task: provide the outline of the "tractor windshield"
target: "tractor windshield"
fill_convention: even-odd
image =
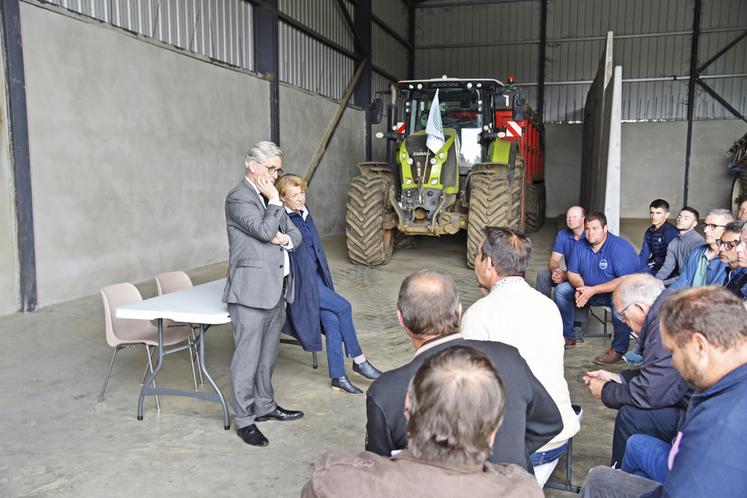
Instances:
[[[483,124],[483,96],[481,91],[477,89],[441,88],[439,92],[439,99],[442,123],[444,128],[452,128],[457,131],[460,169],[469,168],[481,161],[482,149],[478,140]],[[425,89],[411,93],[410,110],[411,108],[409,128],[413,132],[426,129],[427,123],[432,101],[436,93],[436,89]]]

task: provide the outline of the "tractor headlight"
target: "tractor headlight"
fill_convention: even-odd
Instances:
[[[435,165],[437,161],[436,162],[436,158],[431,158],[430,161],[431,164],[434,165]]]
[[[445,157],[445,153],[440,151],[438,155],[439,159],[443,160]]]
[[[413,163],[413,159],[408,157],[406,161],[408,163],[406,164],[412,165]]]

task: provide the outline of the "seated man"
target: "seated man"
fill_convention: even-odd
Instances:
[[[657,199],[651,202],[649,209],[649,214],[652,224],[646,231],[643,238],[642,245],[639,255],[640,271],[655,274],[659,271],[665,260],[669,243],[676,237],[678,233],[676,228],[668,222],[669,212],[669,203],[663,199]]]
[[[402,410],[407,423],[408,449],[392,457],[365,452],[350,456],[333,449],[321,456],[311,477],[302,489],[301,496],[305,498],[363,496],[383,497],[458,496],[465,492],[475,497],[542,497],[543,493],[532,476],[523,468],[514,464],[494,464],[486,462],[503,419],[506,396],[502,379],[488,356],[472,347],[457,346],[448,348],[427,358],[418,369],[409,385]]]
[[[659,328],[659,308],[674,291],[664,289],[663,282],[648,274],[635,274],[624,277],[613,294],[613,301],[622,321],[628,324],[632,330],[639,333],[640,351],[643,357],[643,365],[638,369],[624,370],[619,374],[603,370],[585,372],[584,381],[595,398],[601,399],[606,407],[618,410],[614,428],[611,465],[619,468],[622,463],[628,438],[634,434],[649,434],[669,443],[673,439],[679,419],[683,416],[689,401],[689,389],[687,383],[672,365],[671,353],[663,348]]]
[[[541,382],[559,409],[563,423],[563,430],[548,443],[529,457],[534,467],[558,459],[567,448],[567,441],[576,434],[580,427],[577,416],[572,407],[568,386],[564,376],[564,347],[562,339],[562,324],[558,310],[553,301],[531,288],[523,278],[531,255],[532,243],[526,236],[507,228],[485,227],[483,241],[479,244],[474,266],[478,286],[488,294],[473,304],[464,315],[461,326],[462,333],[465,338],[486,341],[495,341],[516,347],[537,379]]]
[[[719,242],[719,258],[721,262],[726,264],[725,274],[726,274],[723,286],[739,297],[743,299],[747,298],[747,269],[739,267],[737,247],[739,246],[743,233],[743,228],[747,225],[741,221],[735,221],[726,225],[726,226]]]
[[[667,248],[666,257],[663,264],[655,274],[656,278],[664,281],[665,285],[670,285],[680,273],[685,265],[687,258],[694,248],[700,245],[704,244],[704,238],[695,229],[698,223],[699,217],[698,211],[690,207],[685,207],[680,210],[676,222],[676,227],[678,234],[669,244]]]
[[[722,285],[725,277],[725,270],[726,266],[718,257],[718,241],[723,233],[724,227],[734,219],[731,213],[728,209],[713,209],[706,215],[704,226],[704,244],[693,249],[680,273],[679,277],[669,286],[674,289],[679,289],[687,287],[697,287],[709,285]]]
[[[441,272],[425,269],[408,276],[401,285],[397,305],[397,316],[405,332],[410,338],[416,351],[413,360],[404,366],[384,373],[372,383],[367,392],[366,450],[389,457],[393,450],[401,450],[408,446],[406,422],[402,409],[408,385],[414,373],[427,358],[445,349],[460,345],[472,346],[487,354],[498,368],[507,388],[504,422],[497,434],[490,461],[494,463],[514,463],[529,469],[528,456],[554,438],[564,427],[556,404],[531,371],[516,348],[501,343],[465,340],[459,332],[461,309],[458,292],[452,279]]]
[[[579,206],[573,206],[568,209],[566,216],[566,222],[567,228],[562,229],[557,233],[550,257],[548,261],[547,268],[538,273],[535,286],[536,290],[548,297],[551,297],[552,287],[560,283],[567,281],[567,272],[560,267],[561,258],[567,264],[573,249],[577,245],[579,241],[584,239],[584,226],[585,212],[583,208]]]
[[[587,215],[585,223],[585,240],[576,247],[568,263],[568,282],[557,285],[555,295],[555,301],[561,314],[564,338],[574,339],[573,326],[577,307],[582,308],[587,305],[613,307],[613,319],[614,335],[611,347],[595,359],[596,364],[613,364],[619,362],[629,346],[629,329],[615,314],[611,297],[622,276],[636,272],[638,265],[638,259],[632,245],[623,239],[608,232],[606,216],[598,211]]]
[[[596,467],[591,470],[581,492],[581,497],[747,497],[747,474],[743,470],[743,463],[747,456],[747,426],[744,422],[744,415],[747,411],[747,311],[742,300],[723,288],[711,286],[678,291],[663,304],[660,311],[662,340],[665,348],[671,351],[674,366],[695,389],[686,418],[670,450],[668,460],[669,471],[662,484],[609,467]]]

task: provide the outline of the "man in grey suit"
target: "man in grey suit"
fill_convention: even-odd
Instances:
[[[235,349],[231,365],[232,405],[237,433],[245,443],[255,446],[265,446],[270,443],[254,423],[269,420],[289,421],[302,417],[304,412],[282,409],[274,400],[271,379],[278,353],[279,335],[286,317],[285,304],[293,299],[293,276],[290,272],[288,253],[300,244],[302,239],[300,232],[288,218],[274,184],[282,167],[283,153],[274,143],[263,141],[251,148],[245,158],[245,177],[227,196],[225,205],[229,246],[229,266],[223,300],[227,305],[233,326]]]

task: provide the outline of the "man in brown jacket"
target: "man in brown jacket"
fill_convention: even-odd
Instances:
[[[536,480],[525,470],[516,464],[495,464],[487,462],[498,429],[503,419],[505,396],[503,382],[488,356],[472,347],[454,346],[429,357],[418,370],[410,384],[405,401],[404,411],[407,422],[409,448],[392,457],[385,457],[369,452],[350,455],[334,450],[326,452],[320,459],[311,478],[302,489],[301,496],[305,498],[350,496],[352,482],[357,494],[363,496],[411,497],[416,496],[457,496],[467,491],[472,496],[543,497]]]

